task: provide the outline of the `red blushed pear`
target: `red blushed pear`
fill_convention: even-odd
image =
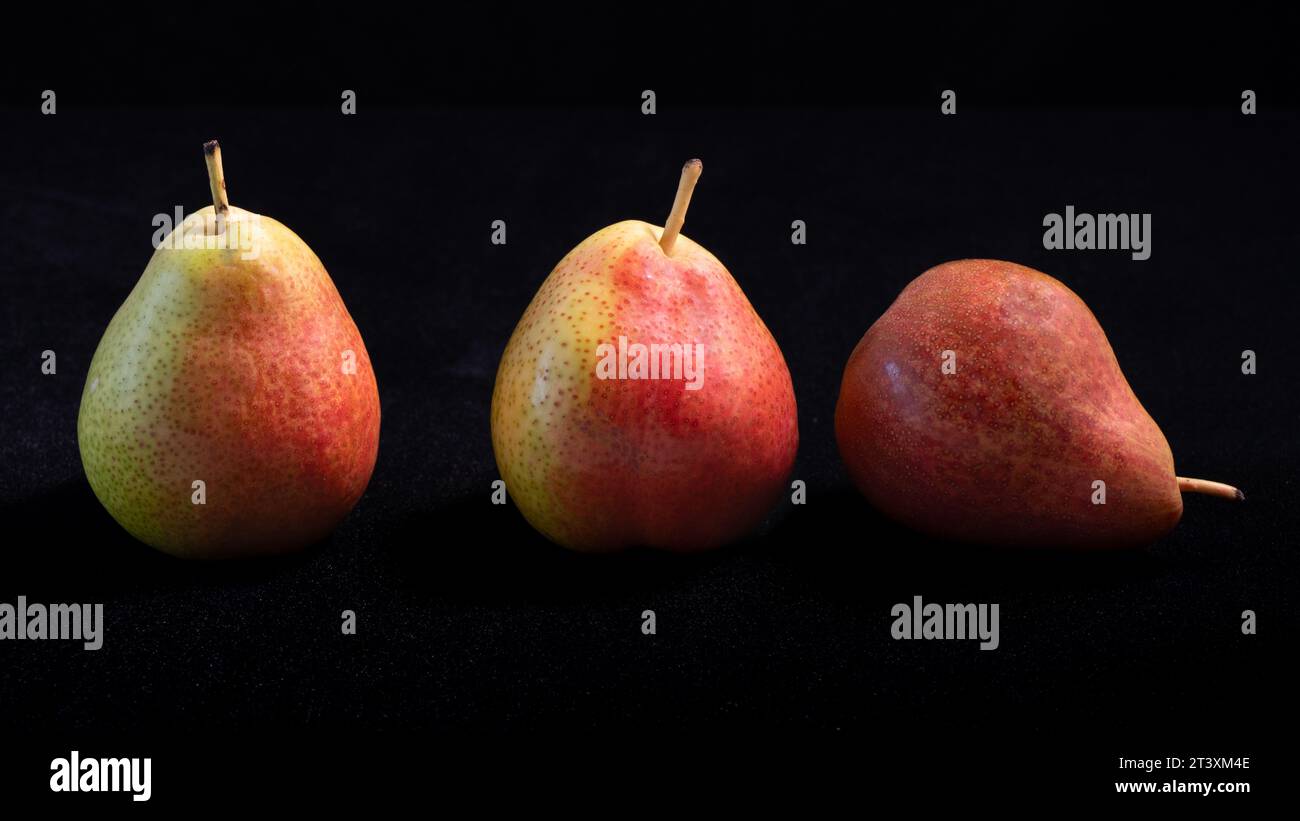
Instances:
[[[504,352],[497,375],[491,410],[492,441],[498,467],[512,499],[532,525],[556,543],[579,551],[607,551],[638,546],[684,551],[712,548],[737,539],[760,524],[785,489],[798,446],[796,407],[790,375],[776,342],[726,268],[711,253],[679,233],[702,164],[696,159],[685,165],[671,214],[664,228],[637,221],[618,222],[589,236],[558,263],[522,316]]]
[[[1118,548],[1145,545],[1170,532],[1183,514],[1181,492],[1199,492],[1235,499],[1244,498],[1238,489],[1219,483],[1176,477],[1169,444],[1128,385],[1104,332],[1085,303],[1062,283],[1031,268],[997,260],[961,260],[934,267],[909,284],[860,341],[845,367],[835,420],[837,443],[852,480],[875,507],[909,527],[943,538],[996,545],[1074,548]]]
[[[191,215],[160,244],[137,284],[110,323],[91,362],[77,423],[82,462],[93,491],[112,516],[138,539],[164,552],[190,558],[220,558],[285,552],[301,548],[327,535],[358,501],[369,481],[377,455],[380,413],[376,384],[364,342],[324,267],[309,247],[282,223],[228,205],[219,146],[213,141],[204,146],[214,204]]]

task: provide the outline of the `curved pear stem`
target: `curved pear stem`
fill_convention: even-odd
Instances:
[[[223,231],[229,206],[219,144],[215,139],[204,144],[205,160],[209,177],[210,189],[214,205],[217,229],[219,233]]]
[[[671,255],[674,246],[683,224],[693,191],[702,171],[702,162],[698,159],[691,159],[683,166],[678,187],[673,205],[660,240],[661,248],[666,255]]]
[[[1240,501],[1245,499],[1244,493],[1240,489],[1223,483],[1186,477],[1176,477],[1180,491],[1184,493],[1200,493]]]

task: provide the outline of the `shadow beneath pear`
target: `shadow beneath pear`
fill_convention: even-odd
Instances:
[[[212,587],[253,582],[294,570],[303,564],[303,557],[317,553],[328,540],[291,555],[228,561],[200,561],[180,559],[156,550],[135,539],[108,514],[83,478],[76,478],[34,497],[0,504],[0,521],[5,523],[6,547],[0,559],[0,595],[23,595],[31,599],[55,597],[56,601],[90,597],[101,600],[149,590],[173,590],[178,587]]]
[[[1070,551],[998,549],[933,540],[892,522],[870,506],[850,485],[825,491],[805,506],[783,505],[760,532],[721,550],[683,555],[645,549],[601,555],[576,553],[555,545],[532,528],[513,505],[492,506],[483,494],[467,496],[389,524],[378,560],[386,563],[393,586],[421,595],[486,605],[574,605],[616,601],[690,584],[742,556],[769,564],[797,587],[844,601],[912,592],[937,599],[965,600],[1028,593],[1064,593],[1117,586],[1163,575],[1167,563],[1149,551]],[[331,545],[330,539],[291,555],[229,561],[189,561],[163,554],[134,539],[104,510],[83,478],[77,478],[35,497],[0,504],[7,545],[0,559],[0,596],[109,599],[130,593],[246,584],[303,571]]]
[[[760,543],[762,549],[798,583],[838,598],[851,599],[878,594],[896,597],[906,591],[941,600],[996,600],[996,596],[1041,593],[1067,593],[1097,588],[1111,588],[1162,575],[1166,570],[1165,562],[1147,550],[1099,551],[1004,548],[962,544],[927,537],[896,523],[872,507],[851,485],[825,491],[808,505],[794,508]]]
[[[574,604],[618,601],[639,594],[683,586],[742,556],[769,564],[796,587],[843,601],[895,598],[907,591],[942,600],[994,600],[1001,596],[1072,592],[1121,586],[1160,576],[1167,571],[1165,562],[1148,551],[1090,551],[1009,549],[944,542],[907,529],[877,511],[848,485],[825,491],[807,506],[782,505],[759,532],[720,550],[684,555],[644,549],[608,554],[580,554],[559,547],[534,530],[513,505],[492,506],[484,495],[466,496],[443,506],[399,521],[387,535],[384,553],[394,584],[417,594],[480,604]]]
[[[557,546],[533,529],[514,505],[493,506],[482,493],[403,520],[387,535],[385,552],[395,585],[419,594],[478,604],[508,605],[521,604],[573,605],[617,600],[686,583],[726,561],[738,548],[679,555],[645,548],[606,554],[582,554]]]

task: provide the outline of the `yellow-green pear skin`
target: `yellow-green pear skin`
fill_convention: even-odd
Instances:
[[[376,383],[364,341],[322,263],[302,240],[280,222],[232,207],[227,214],[227,247],[172,247],[214,241],[212,205],[188,217],[157,249],[136,286],[111,321],[90,364],[76,427],[83,465],[93,491],[110,514],[136,538],[164,552],[189,558],[221,558],[281,553],[301,548],[325,537],[359,500],[369,481],[377,456],[381,412]]]

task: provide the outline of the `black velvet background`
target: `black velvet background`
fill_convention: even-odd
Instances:
[[[486,82],[478,98],[374,106],[361,88],[357,117],[339,116],[334,85],[297,86],[299,97],[228,108],[229,90],[147,102],[139,85],[116,86],[131,105],[88,80],[99,96],[62,93],[57,116],[40,117],[37,102],[10,96],[0,114],[2,436],[0,440],[0,600],[106,602],[106,647],[92,654],[61,642],[0,643],[0,732],[25,742],[0,780],[40,793],[54,754],[153,755],[158,801],[232,781],[272,788],[271,768],[289,767],[319,796],[351,788],[352,765],[381,780],[412,765],[360,751],[398,739],[447,756],[446,738],[514,736],[557,745],[591,733],[629,743],[668,737],[757,738],[778,765],[804,758],[807,741],[919,786],[1020,778],[1100,795],[1112,790],[1118,756],[1255,755],[1255,781],[1281,765],[1271,741],[1295,714],[1283,670],[1295,636],[1295,156],[1300,119],[1289,109],[1242,117],[1237,97],[1154,107],[990,106],[960,97],[957,117],[939,117],[936,90],[912,106],[765,107],[743,94],[683,108],[665,94],[656,117],[641,116],[637,80],[595,105],[544,104],[547,90],[503,108]],[[324,260],[365,339],[377,374],[384,416],[379,461],[366,496],[328,542],[292,559],[217,565],[174,561],[131,540],[97,503],[81,471],[74,426],[85,373],[100,335],[149,259],[152,215],[207,202],[201,142],[221,139],[232,202],[290,225]],[[753,538],[708,556],[575,557],[545,542],[510,508],[488,503],[495,469],[487,419],[496,364],[513,326],[555,261],[592,231],[625,217],[663,221],[684,158],[706,163],[685,231],[727,264],[782,347],[798,394],[801,446],[794,476],[808,482],[807,506],[782,505]],[[933,544],[890,525],[853,491],[838,459],[831,420],[843,366],[854,344],[906,283],[937,262],[977,255],[1015,260],[1062,278],[1097,314],[1135,391],[1169,438],[1180,473],[1236,483],[1249,495],[1245,505],[1193,497],[1176,532],[1144,552],[1099,555],[1012,553]],[[916,594],[935,602],[1000,602],[1001,649],[982,653],[970,642],[893,642],[889,607]],[[1081,210],[1153,213],[1153,257],[1141,263],[1118,251],[1044,251],[1042,217],[1072,204]],[[341,610],[358,612],[359,636],[339,635]],[[1242,610],[1258,612],[1259,636],[1240,634]],[[790,245],[791,220],[807,221],[808,245]],[[489,244],[492,220],[508,222],[508,245]],[[641,635],[639,613],[657,611],[658,636]],[[40,352],[57,351],[58,375],[40,374]],[[1259,374],[1241,375],[1240,353],[1257,351]],[[959,750],[959,760],[911,755]],[[601,755],[574,743],[579,761]]]

